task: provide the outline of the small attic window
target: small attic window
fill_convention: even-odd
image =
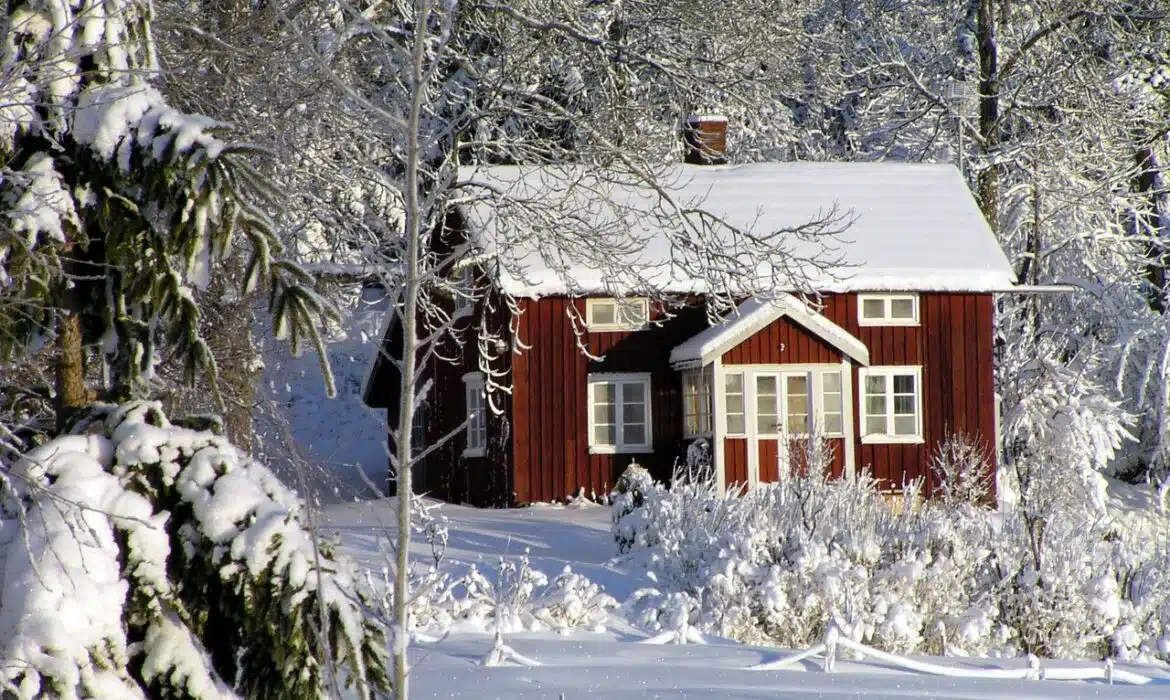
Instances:
[[[919,299],[917,294],[863,294],[858,296],[859,326],[919,326]]]
[[[590,298],[586,300],[586,326],[591,331],[607,331],[640,330],[648,325],[649,315],[648,299],[643,297],[619,298]]]

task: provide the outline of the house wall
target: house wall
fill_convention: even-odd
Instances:
[[[923,444],[862,444],[859,419],[862,396],[856,362],[852,367],[855,462],[858,468],[869,467],[886,488],[897,489],[908,480],[928,476],[927,461],[939,442],[950,434],[961,431],[979,439],[994,461],[995,415],[993,376],[993,297],[989,294],[919,293],[920,319],[919,326],[861,326],[858,322],[857,294],[824,295],[822,314],[861,340],[869,348],[871,365],[922,365]],[[785,316],[724,354],[724,365],[839,362],[842,355]],[[839,451],[834,458],[833,472],[839,473],[841,458]],[[725,440],[726,450],[743,440]],[[734,457],[724,457],[732,470]],[[934,486],[927,478],[928,492]]]
[[[675,460],[684,452],[681,410],[681,376],[668,365],[670,349],[706,326],[703,308],[685,309],[663,326],[634,332],[584,332],[579,339],[568,309],[573,304],[583,319],[586,301],[557,297],[518,300],[521,313],[516,331],[527,349],[512,356],[513,395],[511,404],[514,430],[512,444],[514,502],[521,503],[561,500],[583,487],[587,493],[607,494],[612,489],[621,473],[633,460],[649,469],[658,478],[668,478]],[[645,454],[589,454],[587,426],[587,375],[606,372],[651,372],[651,429],[653,453]],[[662,318],[662,309],[652,309],[652,318]],[[582,347],[592,356],[604,359],[588,359]]]

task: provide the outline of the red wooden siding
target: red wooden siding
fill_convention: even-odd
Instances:
[[[912,479],[928,477],[928,462],[938,443],[957,430],[981,439],[992,456],[994,452],[995,427],[993,375],[993,297],[988,294],[920,293],[920,326],[861,326],[858,321],[857,294],[824,295],[820,300],[822,314],[862,341],[869,348],[871,365],[922,365],[923,444],[862,444],[859,419],[862,394],[856,363],[852,370],[855,462],[858,468],[869,467],[887,488],[899,488]],[[842,354],[790,319],[783,317],[723,354],[725,365],[760,364],[840,363]],[[844,467],[844,440],[836,444],[832,472],[839,477]],[[728,468],[736,468],[728,456]]]
[[[515,429],[512,444],[514,502],[519,503],[561,500],[583,488],[587,493],[608,494],[623,470],[633,461],[649,468],[657,478],[668,478],[676,458],[683,454],[680,375],[669,367],[669,350],[706,326],[702,309],[686,309],[665,325],[639,331],[585,333],[583,340],[589,354],[603,360],[589,360],[581,350],[568,310],[571,303],[583,317],[586,301],[554,297],[537,300],[521,299],[518,333],[529,349],[512,356],[513,383],[512,414]],[[589,373],[647,372],[651,374],[650,413],[653,452],[648,454],[589,454],[587,383]]]
[[[724,442],[725,482],[728,487],[737,484],[746,484],[748,479],[748,440],[741,438],[726,438]]]
[[[787,317],[781,317],[761,331],[746,339],[723,355],[724,364],[772,364],[815,363],[837,363],[841,361],[841,353]]]

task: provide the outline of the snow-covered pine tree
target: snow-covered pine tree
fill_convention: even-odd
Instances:
[[[389,689],[384,633],[366,617],[367,602],[354,568],[328,545],[318,545],[305,525],[302,502],[267,470],[218,435],[172,426],[157,403],[135,402],[121,406],[99,406],[84,413],[72,432],[31,450],[1,479],[0,530],[5,532],[0,583],[0,687],[5,697],[116,700],[139,698],[336,700],[337,687],[352,686],[357,698],[368,700]]]
[[[207,285],[218,261],[247,253],[246,288],[266,284],[277,336],[289,339],[297,353],[307,339],[320,352],[319,321],[332,311],[307,285],[309,278],[298,266],[278,258],[283,249],[266,210],[276,193],[251,165],[259,150],[219,138],[226,125],[175,110],[150,82],[158,72],[150,32],[151,4],[137,0],[16,1],[8,4],[2,23],[4,42],[0,47],[0,151],[2,190],[0,197],[0,347],[8,356],[46,336],[55,336],[59,419],[93,399],[84,377],[85,345],[99,339],[110,369],[110,396],[125,397],[155,368],[161,345],[183,359],[188,379],[203,371],[214,381],[217,366],[199,329],[200,310],[191,291]]]

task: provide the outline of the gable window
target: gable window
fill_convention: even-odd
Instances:
[[[649,452],[651,431],[650,420],[650,374],[601,374],[590,376],[588,380],[588,424],[590,453]]]
[[[861,404],[862,443],[923,443],[922,428],[921,382],[921,367],[891,367],[866,367],[859,371],[863,394]]]
[[[746,433],[746,419],[744,385],[744,376],[739,373],[731,373],[724,376],[725,392],[725,430],[728,435],[741,436]]]
[[[919,326],[919,297],[915,294],[863,294],[858,296],[859,322],[860,326]]]
[[[686,438],[709,435],[711,431],[711,377],[709,373],[698,370],[693,370],[682,373],[683,405],[684,431]]]
[[[649,303],[647,298],[641,297],[629,298],[590,298],[586,300],[586,325],[589,331],[607,331],[638,330],[645,327],[649,320]]]
[[[464,375],[463,380],[465,384],[465,406],[467,414],[466,437],[466,447],[463,453],[463,457],[481,457],[485,455],[487,434],[486,425],[486,399],[483,375],[477,371]]]

